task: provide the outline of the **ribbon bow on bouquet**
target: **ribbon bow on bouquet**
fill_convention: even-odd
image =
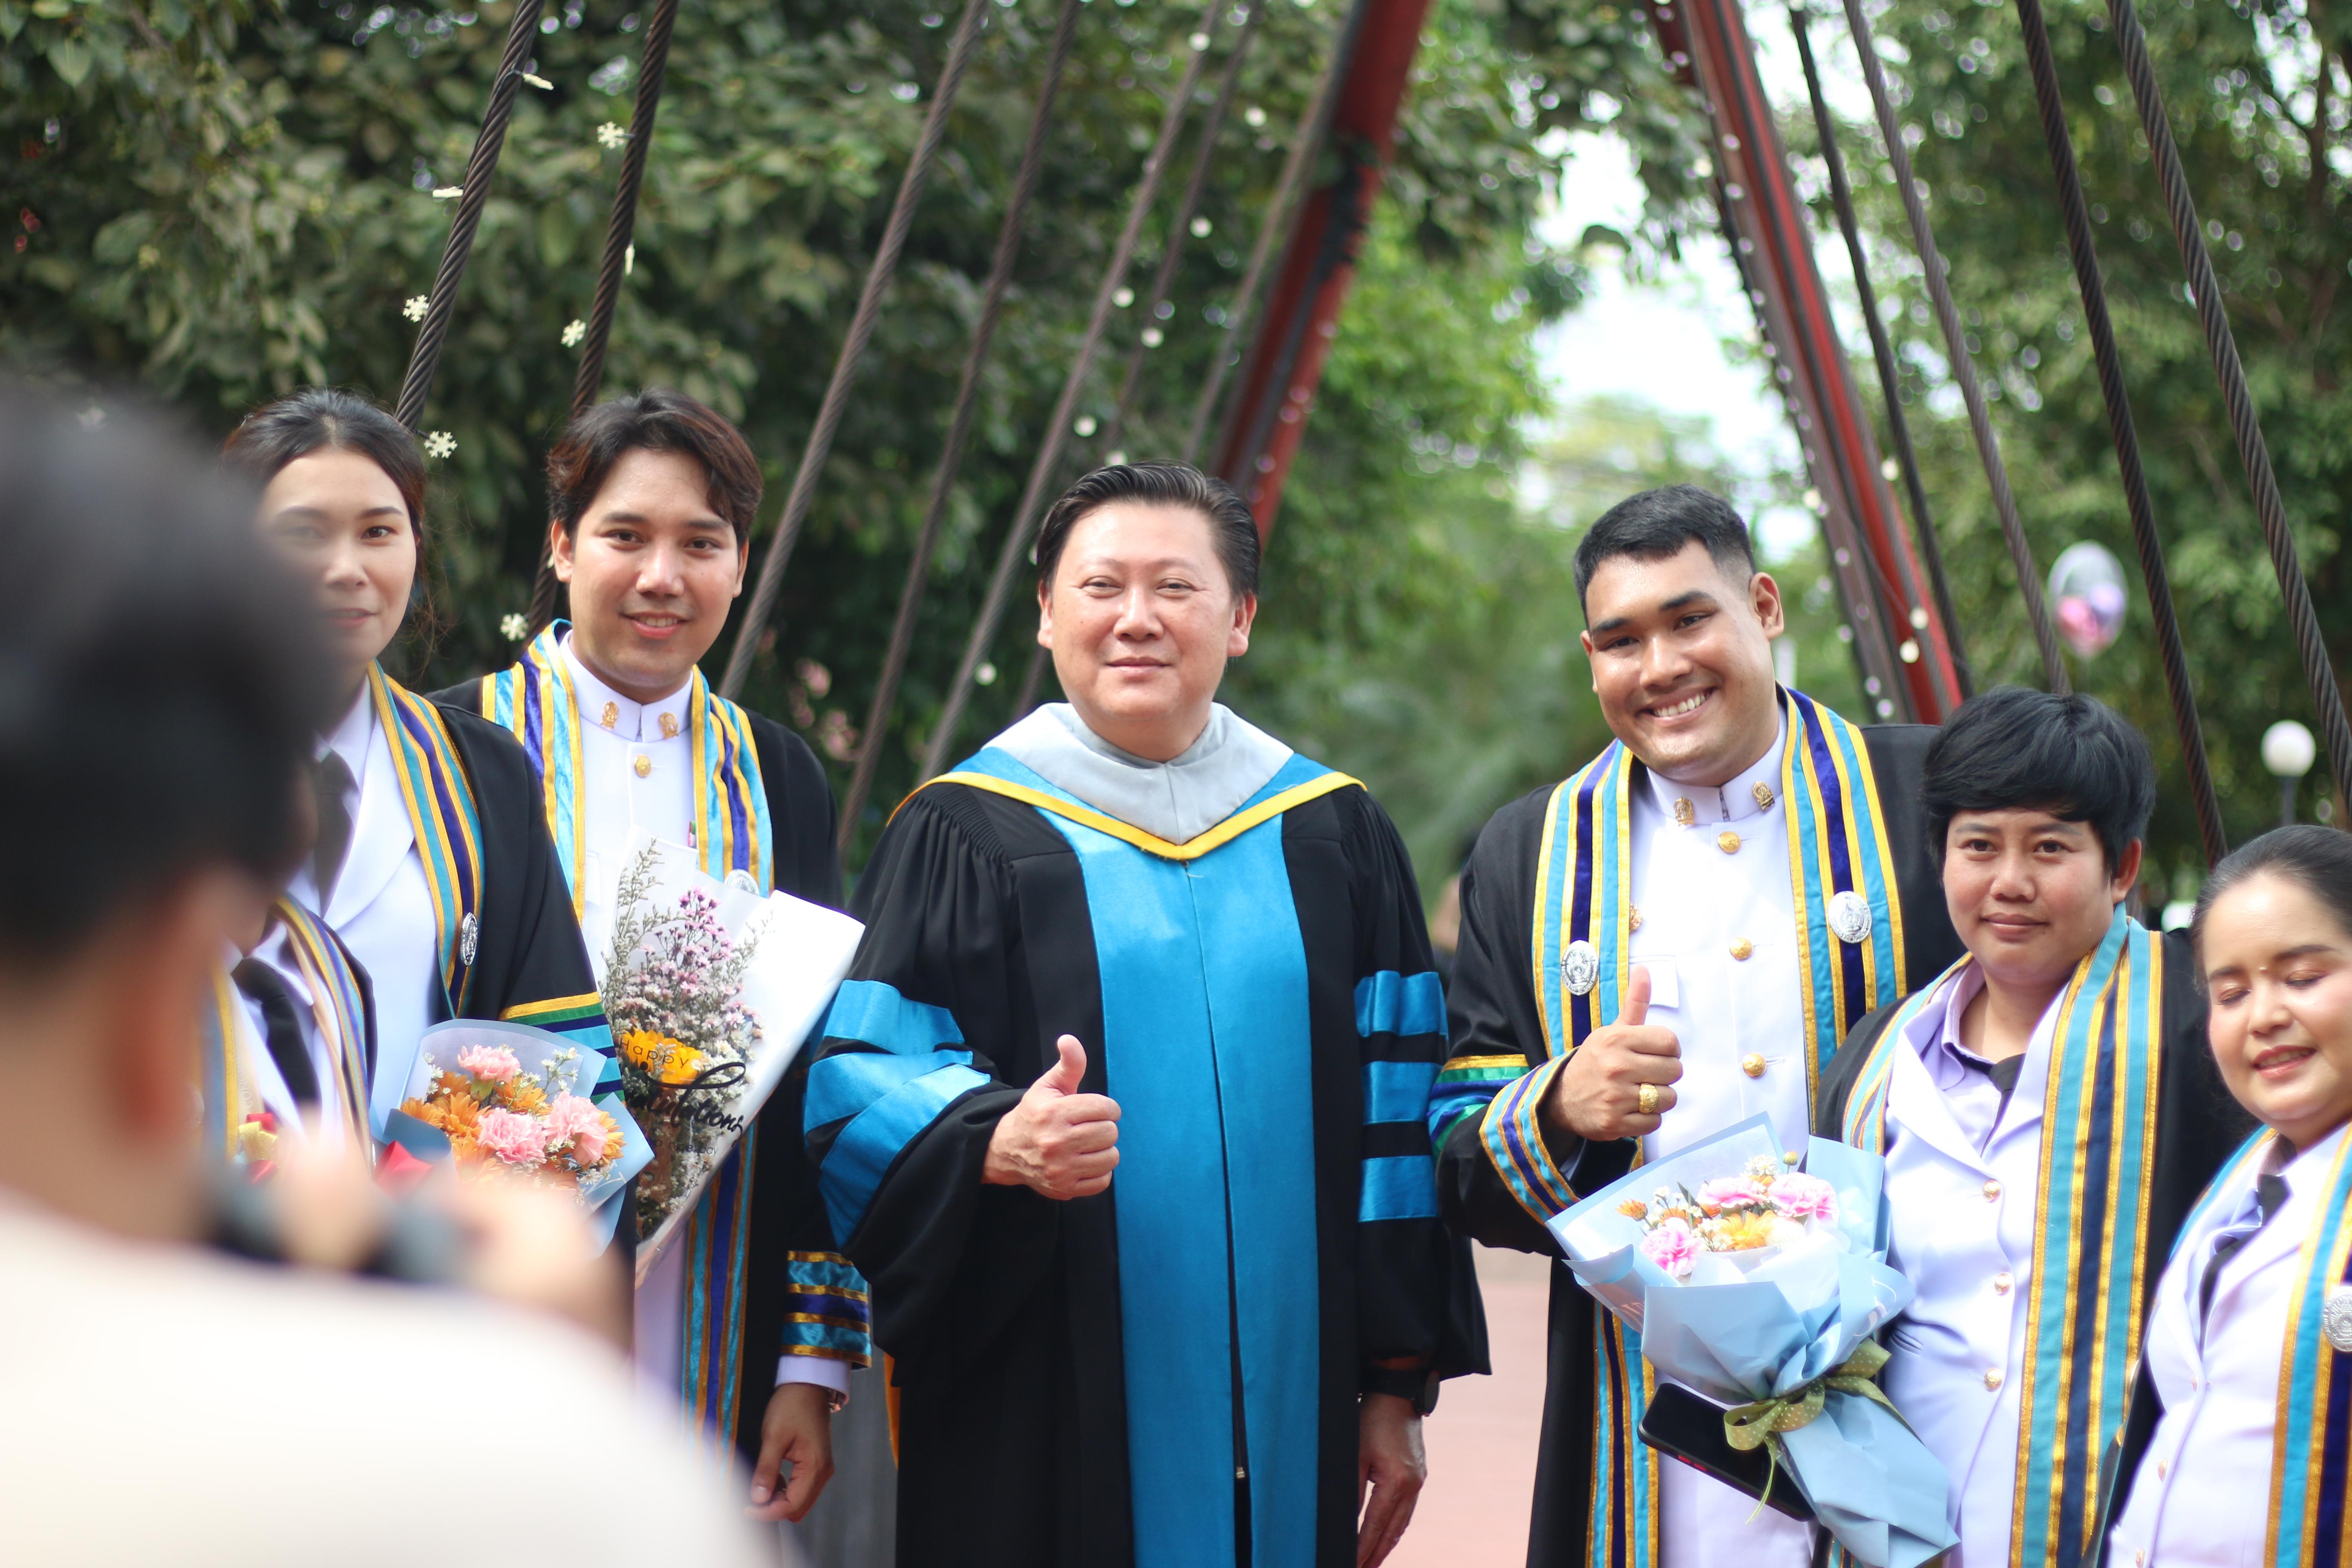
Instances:
[[[1883,1160],[1843,1144],[1811,1139],[1801,1162],[1759,1117],[1645,1166],[1554,1218],[1549,1226],[1581,1283],[1617,1315],[1662,1382],[1678,1384],[1722,1411],[1723,1437],[1738,1453],[1768,1452],[1760,1504],[1782,1471],[1845,1552],[1869,1568],[1913,1568],[1952,1546],[1949,1479],[1873,1380],[1888,1357],[1872,1337],[1912,1301],[1911,1282],[1887,1264]]]

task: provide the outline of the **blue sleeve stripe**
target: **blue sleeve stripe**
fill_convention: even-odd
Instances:
[[[789,1289],[845,1294],[863,1299],[869,1293],[866,1282],[856,1267],[842,1259],[794,1257],[788,1260],[786,1269]]]
[[[894,986],[883,982],[852,980],[842,983],[822,1028],[821,1037],[859,1040],[897,1054],[914,1055],[931,1051],[942,1046],[961,1045],[965,1038],[951,1014],[942,1007],[908,1000]]]
[[[1359,1034],[1366,1037],[1378,1034],[1406,1036],[1444,1034],[1447,1027],[1443,984],[1433,971],[1407,976],[1393,971],[1381,971],[1359,981],[1354,994]]]
[[[846,1239],[855,1234],[893,1160],[955,1100],[990,1080],[966,1064],[968,1052],[941,1052],[921,1060],[940,1063],[901,1082],[864,1107],[843,1127],[819,1169],[820,1184],[835,1237]],[[817,1073],[842,1062],[869,1062],[887,1059],[867,1052],[822,1059],[811,1074],[810,1115],[815,1116],[818,1099]]]
[[[1364,1097],[1363,1121],[1367,1124],[1391,1122],[1421,1122],[1428,1112],[1431,1091],[1439,1068],[1434,1062],[1372,1061],[1363,1064]]]
[[[870,1340],[865,1331],[823,1323],[788,1323],[782,1336],[783,1354],[803,1354],[844,1361],[862,1368],[870,1364]]]
[[[1432,1096],[1427,1104],[1427,1118],[1433,1147],[1442,1147],[1445,1137],[1460,1116],[1472,1112],[1483,1112],[1504,1085],[1493,1084],[1446,1085]]]
[[[864,1299],[793,1291],[787,1294],[786,1304],[791,1314],[811,1316],[861,1325],[867,1323],[870,1318],[869,1303]]]
[[[1360,1223],[1437,1217],[1439,1214],[1433,1160],[1425,1154],[1369,1158],[1363,1163],[1359,1217]]]
[[[818,1060],[811,1069],[803,1112],[804,1133],[857,1115],[905,1085],[945,1065],[970,1063],[972,1054],[961,1050],[938,1050],[920,1055],[898,1055],[883,1052],[844,1050]]]

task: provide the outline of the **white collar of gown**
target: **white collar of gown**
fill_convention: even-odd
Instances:
[[[1115,747],[1088,730],[1070,703],[1044,704],[989,742],[1096,810],[1174,844],[1184,843],[1221,823],[1265,785],[1293,755],[1292,749],[1215,703],[1202,734],[1183,753],[1166,763],[1150,762]]]

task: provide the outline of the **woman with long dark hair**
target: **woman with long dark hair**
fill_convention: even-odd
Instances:
[[[423,574],[425,468],[412,434],[382,409],[352,392],[306,388],[253,413],[226,443],[225,460],[263,487],[258,525],[265,538],[312,586],[345,699],[313,752],[319,827],[314,853],[291,883],[290,896],[331,926],[372,976],[379,1046],[367,1100],[375,1135],[402,1098],[422,1031],[446,1018],[508,1019],[558,1032],[609,1057],[613,1045],[527,759],[509,733],[472,711],[415,695],[385,674],[379,658],[401,631]]]

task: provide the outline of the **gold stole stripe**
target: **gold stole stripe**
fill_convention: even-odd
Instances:
[[[1201,858],[1259,825],[1307,802],[1349,786],[1361,787],[1360,781],[1339,773],[1326,773],[1243,810],[1181,844],[1173,843],[1096,811],[1029,786],[981,773],[958,771],[940,775],[918,788],[952,783],[987,791],[1045,810],[1121,840],[1161,858],[1184,861]]]
[[[378,665],[371,665],[368,679],[378,721],[383,731],[436,913],[444,984],[454,1012],[463,1016],[463,991],[471,971],[460,953],[459,929],[478,898],[483,855],[478,817],[461,761],[435,705],[389,679]]]
[[[2347,1447],[2352,1447],[2352,1387],[2341,1355],[2324,1331],[2326,1297],[2352,1273],[2352,1136],[2340,1143],[2328,1170],[2321,1212],[2300,1245],[2282,1348],[2264,1561],[2339,1565],[2352,1556],[2352,1509],[2347,1508]],[[2266,1132],[2249,1142],[2248,1152],[2269,1141]]]
[[[241,999],[226,969],[216,969],[210,977],[210,994],[199,1013],[203,1103],[206,1115],[206,1140],[226,1163],[235,1163],[239,1152],[237,1130],[246,1114],[245,1081],[238,1042],[243,1016]]]
[[[280,898],[275,909],[289,931],[289,944],[314,999],[313,1011],[321,1028],[332,1028],[335,1037],[336,1082],[333,1093],[354,1146],[373,1155],[374,1147],[368,1110],[368,1068],[365,1006],[347,962],[322,924],[291,899]]]

